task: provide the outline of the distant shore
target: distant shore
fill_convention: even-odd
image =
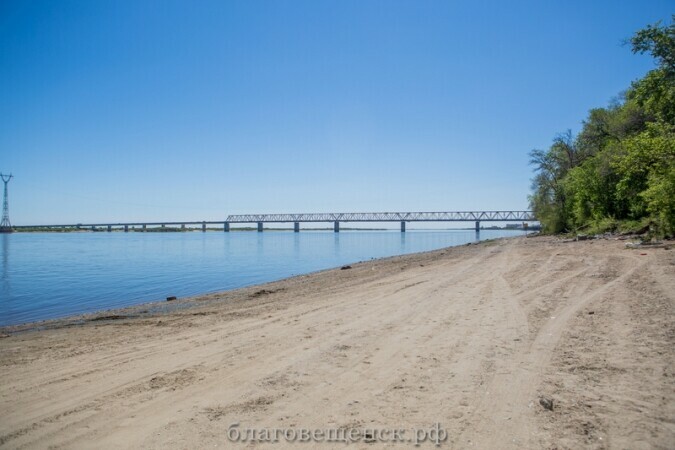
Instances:
[[[227,432],[233,422],[244,428],[327,428],[346,429],[423,428],[438,423],[448,434],[448,448],[526,448],[635,447],[666,448],[674,441],[675,391],[672,385],[675,363],[675,253],[664,248],[630,250],[614,239],[568,242],[552,237],[518,237],[360,263],[243,289],[4,329],[0,345],[0,444],[8,448],[61,446],[85,448],[96,442],[98,448],[175,448],[229,445]]]
[[[85,228],[65,227],[31,227],[29,228],[18,228],[14,229],[13,233],[48,232],[62,233],[67,232],[108,232],[106,227]],[[178,227],[170,227],[149,227],[144,229],[139,227],[129,228],[128,232],[158,233],[167,232],[200,232],[205,231],[222,233],[224,229],[210,227],[203,230],[201,228],[189,227],[184,228]],[[390,229],[382,228],[367,228],[343,227],[340,231],[384,231]],[[257,227],[233,227],[228,230],[230,232],[257,232]],[[333,231],[332,227],[324,228],[302,228],[302,231]],[[293,228],[264,228],[265,231],[293,231]],[[125,232],[120,228],[114,228],[109,232]]]

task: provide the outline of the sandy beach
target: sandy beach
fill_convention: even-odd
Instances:
[[[228,427],[283,429],[428,429],[437,423],[448,433],[442,448],[512,449],[567,448],[674,448],[675,433],[675,249],[625,249],[625,242],[614,240],[567,242],[552,237],[521,237],[367,262],[244,289],[178,301],[176,311],[162,313],[143,307],[74,320],[54,321],[42,326],[4,329],[0,347],[0,447],[11,448],[285,448],[290,442],[229,443]],[[410,443],[358,441],[349,448],[409,448]],[[345,448],[344,442],[305,443],[305,448]]]

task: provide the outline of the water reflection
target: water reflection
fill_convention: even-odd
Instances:
[[[300,234],[295,232],[294,233],[294,243],[293,241],[294,257],[295,259],[299,258],[300,254]]]
[[[3,295],[0,295],[0,299],[7,300],[10,298],[10,290],[9,267],[9,257],[10,235],[3,233],[0,240],[2,249],[1,247],[0,251],[2,252],[2,267],[0,272],[1,282],[0,291]]]

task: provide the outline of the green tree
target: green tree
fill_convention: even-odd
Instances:
[[[660,22],[648,26],[644,29],[637,32],[630,40],[633,53],[650,53],[657,62],[657,68],[651,71],[643,78],[633,83],[630,93],[630,98],[634,101],[656,120],[664,121],[671,124],[675,122],[675,14],[671,19],[671,24],[663,27]]]
[[[633,53],[638,53],[642,54],[648,52],[656,59],[657,64],[671,76],[675,75],[675,13],[671,17],[671,24],[667,26],[662,26],[660,21],[641,30],[637,31],[630,41]]]
[[[565,230],[568,222],[567,211],[567,206],[563,181],[569,170],[577,165],[581,158],[579,154],[570,129],[555,138],[552,145],[547,151],[537,149],[530,151],[530,162],[535,168],[536,175],[533,181],[533,193],[530,197],[530,205],[539,218],[545,231],[557,233]]]
[[[631,217],[639,217],[649,213],[657,220],[663,232],[670,233],[674,232],[673,224],[675,220],[673,213],[675,209],[675,196],[667,196],[672,190],[672,173],[675,168],[675,126],[661,122],[649,123],[645,132],[634,135],[623,144],[621,152],[614,155],[613,165],[616,169],[620,177],[617,186],[617,196],[629,202]]]

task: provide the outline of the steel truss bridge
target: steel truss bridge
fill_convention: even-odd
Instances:
[[[143,222],[75,224],[59,225],[14,226],[15,229],[30,228],[65,228],[90,229],[107,228],[108,232],[115,228],[122,228],[128,232],[130,227],[141,227],[141,230],[146,230],[148,226],[163,227],[169,225],[184,228],[188,225],[195,226],[201,226],[202,231],[206,231],[207,225],[222,225],[224,232],[230,231],[230,224],[237,223],[256,223],[258,232],[263,232],[263,223],[294,223],[294,232],[299,232],[301,223],[315,223],[320,222],[333,223],[335,232],[339,232],[341,222],[400,222],[402,232],[405,232],[406,222],[474,222],[476,231],[480,230],[480,222],[503,222],[507,221],[530,222],[537,220],[532,211],[525,211],[506,210],[502,211],[462,211],[440,212],[373,212],[351,213],[310,213],[288,214],[256,214],[230,215],[223,221]]]
[[[313,213],[291,214],[264,214],[230,215],[227,220],[230,223],[258,223],[258,231],[262,231],[262,223],[294,223],[294,231],[299,231],[299,223],[306,222],[333,222],[335,232],[339,232],[339,222],[401,222],[401,232],[405,232],[405,222],[456,222],[460,221],[475,222],[475,230],[480,230],[480,221],[513,221],[526,222],[536,220],[532,211],[452,211],[450,212],[387,212],[343,213]]]

